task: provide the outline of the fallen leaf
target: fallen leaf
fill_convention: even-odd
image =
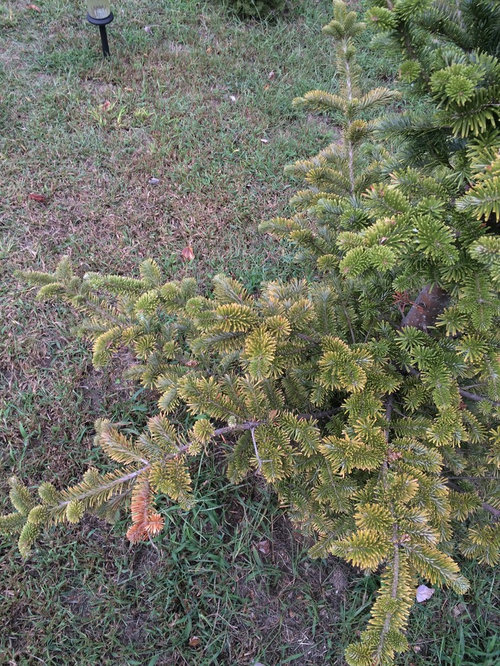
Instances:
[[[463,602],[459,603],[453,607],[452,612],[453,615],[456,619],[466,611],[467,607]]]
[[[270,88],[269,84],[267,84],[264,86],[264,90],[268,90]]]
[[[271,550],[271,546],[269,541],[267,540],[262,540],[256,544],[257,546],[257,550],[261,553],[265,555],[269,555]]]
[[[111,102],[108,100],[106,100],[101,106],[102,110],[105,111],[109,110],[111,106]]]
[[[36,193],[30,193],[29,195],[29,199],[41,203],[46,203],[48,198],[44,195]]]
[[[419,585],[416,591],[416,601],[420,603],[425,601],[429,599],[434,595],[435,589],[427,587],[426,585]]]
[[[201,641],[199,637],[197,636],[192,636],[189,640],[189,646],[192,647],[197,647],[200,645]]]
[[[186,261],[191,261],[193,260],[195,255],[191,246],[187,246],[182,250],[181,254],[181,258]]]
[[[38,12],[41,12],[41,10],[37,5],[33,4],[28,4],[27,7],[27,9]]]

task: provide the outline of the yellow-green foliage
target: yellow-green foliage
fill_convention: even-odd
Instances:
[[[0,531],[19,535],[19,550],[26,557],[42,530],[58,522],[76,523],[89,510],[112,520],[121,507],[130,508],[133,523],[127,534],[132,543],[158,534],[164,523],[154,504],[158,494],[188,510],[196,499],[190,474],[191,460],[221,436],[230,446],[226,474],[235,484],[251,473],[270,483],[295,523],[314,540],[311,557],[336,555],[362,569],[381,572],[381,586],[367,628],[345,654],[350,666],[391,665],[396,654],[408,648],[404,632],[419,581],[464,593],[468,586],[453,558],[457,551],[488,566],[499,562],[500,368],[498,357],[499,241],[485,219],[462,203],[450,167],[427,171],[401,166],[362,196],[363,167],[350,160],[367,128],[357,111],[386,102],[392,95],[379,89],[363,95],[353,89],[353,39],[362,29],[354,13],[336,1],[335,17],[325,31],[339,41],[338,64],[345,83],[336,97],[317,92],[304,96],[302,105],[335,108],[345,115],[342,143],[296,168],[311,186],[302,197],[304,209],[291,220],[278,220],[274,225],[317,258],[321,273],[314,281],[298,280],[266,283],[255,297],[230,276],[216,276],[211,294],[201,295],[192,279],[167,282],[153,259],[142,263],[139,278],[89,274],[79,278],[66,258],[53,273],[23,273],[24,279],[40,288],[40,296],[65,300],[83,315],[80,332],[93,343],[95,364],[102,365],[120,348],[127,348],[135,360],[126,372],[158,395],[158,409],[138,436],[125,435],[108,421],[96,422],[96,444],[115,465],[114,471],[88,470],[80,482],[64,490],[43,482],[36,496],[17,479],[10,480],[13,512],[0,517]],[[423,7],[419,0],[394,3],[400,21]],[[319,201],[313,196],[319,182],[329,190]],[[484,158],[484,145],[473,152],[477,164]],[[391,26],[390,10],[378,14]]]
[[[137,480],[149,479],[150,487],[188,509],[193,501],[188,459],[221,434],[238,437],[228,461],[228,474],[235,482],[249,473],[261,474],[274,487],[296,522],[318,538],[311,554],[318,558],[332,553],[365,569],[385,568],[380,596],[361,644],[348,649],[349,664],[365,663],[363,655],[376,655],[382,665],[405,645],[403,633],[417,579],[437,585],[446,584],[463,593],[467,585],[450,556],[439,548],[444,540],[448,552],[454,521],[473,521],[459,549],[489,565],[498,561],[498,531],[481,506],[495,488],[481,483],[481,476],[497,474],[498,432],[493,429],[499,398],[497,362],[493,356],[494,330],[475,325],[469,310],[477,306],[454,278],[442,281],[454,296],[446,308],[461,310],[463,335],[448,335],[442,326],[433,335],[413,327],[400,328],[401,314],[382,278],[383,274],[368,267],[364,283],[379,294],[377,309],[369,316],[364,296],[339,272],[332,284],[326,278],[320,287],[300,282],[267,284],[259,296],[251,299],[233,279],[216,276],[216,297],[200,300],[194,309],[192,299],[181,299],[187,285],[170,281],[165,305],[160,294],[155,312],[137,314],[133,301],[143,295],[119,294],[113,286],[113,314],[102,313],[103,281],[97,288],[101,328],[108,324],[118,340],[127,332],[129,346],[146,334],[152,337],[151,351],[142,356],[139,377],[158,391],[160,412],[150,418],[147,430],[134,439],[123,435],[107,421],[97,422],[96,443],[119,467],[106,475],[90,469],[80,484],[59,492],[49,483],[39,487],[40,505],[17,479],[12,482],[11,499],[18,512],[3,517],[0,526],[6,533],[21,530],[20,549],[25,555],[44,526],[61,521],[78,522],[85,511],[96,510],[109,516],[129,497]],[[446,486],[447,469],[454,470],[452,451],[461,450],[460,472],[469,479],[479,472],[476,486]],[[491,261],[477,262],[471,258],[463,260],[462,274],[485,280]],[[189,430],[179,431],[167,418],[173,403],[175,411],[197,417]],[[407,240],[393,224],[394,244],[404,274]],[[335,285],[337,280],[359,298],[345,310]],[[447,271],[449,252],[439,264],[439,253],[419,261]],[[476,385],[472,401],[461,395],[461,385]],[[164,316],[171,308],[173,294],[178,301],[175,318]],[[86,276],[78,290],[90,290]],[[120,311],[121,326],[116,326],[115,310]]]
[[[269,232],[278,237],[290,237],[304,252],[317,258],[334,250],[335,239],[339,229],[357,227],[365,218],[362,194],[366,188],[384,178],[381,160],[384,150],[376,150],[368,142],[373,134],[376,124],[367,113],[373,116],[373,111],[388,105],[400,97],[397,91],[379,87],[363,93],[359,83],[361,72],[356,62],[356,39],[365,28],[364,24],[358,21],[356,13],[341,2],[334,2],[334,19],[322,29],[324,33],[334,39],[339,86],[339,92],[335,94],[319,90],[313,90],[294,100],[294,107],[313,112],[319,112],[334,118],[341,130],[339,139],[332,143],[313,158],[299,161],[285,169],[287,173],[304,181],[308,187],[298,192],[290,201],[297,213],[291,218],[276,218],[261,225],[261,230]],[[312,210],[317,213],[313,223],[309,214]]]

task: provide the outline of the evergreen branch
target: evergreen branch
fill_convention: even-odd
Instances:
[[[212,439],[221,436],[233,433],[233,432],[250,431],[254,430],[259,426],[268,424],[270,421],[266,419],[265,420],[255,421],[248,421],[232,426],[227,426],[214,430],[212,434]],[[297,415],[298,419],[308,420],[325,418],[333,415],[339,412],[341,408],[335,408],[333,409],[309,413],[302,413]],[[190,444],[188,444],[184,447],[180,447],[186,450],[189,448]]]
[[[392,538],[393,546],[393,577],[391,589],[391,598],[395,601],[397,596],[399,577],[399,555],[398,532],[398,527],[395,521],[392,526],[393,534]],[[393,613],[387,613],[381,633],[376,654],[377,661],[374,663],[380,663],[384,647],[385,638],[389,631]],[[391,394],[386,401],[386,411],[385,416],[387,424],[384,432],[387,445],[389,444],[390,430],[390,424],[393,408],[393,397]],[[388,464],[388,459],[386,454],[383,464],[383,472],[384,486],[386,483]],[[390,509],[391,514],[394,518],[394,508],[391,504]]]
[[[389,443],[389,425],[392,417],[393,405],[394,400],[392,395],[390,395],[387,400],[386,405],[386,410],[385,417],[387,422],[387,426],[385,430],[385,432],[386,442]]]
[[[486,396],[479,395],[465,390],[459,387],[458,389],[459,393],[462,397],[467,398],[475,402],[481,402],[485,401],[495,406],[500,406],[500,401],[496,401]],[[420,377],[421,373],[414,368],[409,367],[406,370],[411,376]],[[401,371],[400,367],[397,369]]]
[[[306,420],[313,419],[317,419],[326,418],[334,415],[343,409],[340,407],[337,408],[334,408],[327,410],[309,413],[302,413],[297,415],[297,418]]]
[[[261,421],[249,421],[233,426],[228,426],[217,429],[212,433],[212,438],[214,438],[235,432],[245,431],[252,430],[261,425],[267,423],[266,419]]]
[[[251,431],[252,439],[255,450],[256,448],[254,430],[260,426],[269,424],[271,421],[267,419],[257,421],[253,420],[244,422],[233,426],[225,426],[214,430],[211,434],[210,439],[213,439],[238,432]],[[339,412],[341,408],[337,408],[309,413],[303,413],[296,415],[297,419],[309,420],[326,418]],[[173,458],[187,451],[193,446],[194,442],[191,441],[186,444],[179,447],[177,452],[164,457],[164,461]],[[258,451],[256,449],[256,455],[259,461]],[[261,460],[260,462],[266,462]]]
[[[351,136],[349,132],[350,122],[345,130],[346,151],[348,158],[348,166],[350,189],[351,196],[354,196],[355,192],[354,155],[354,149],[353,142],[347,137]],[[344,57],[345,80],[348,103],[351,103],[353,98],[353,87],[351,77],[351,71],[350,60],[347,53],[349,45],[349,40],[343,40],[342,49]]]
[[[133,480],[143,473],[150,469],[151,465],[149,463],[143,467],[120,477],[115,478],[109,481],[107,484],[95,487],[73,496],[69,499],[65,500],[50,508],[52,512],[67,507],[71,502],[87,500],[94,496],[102,493],[105,491],[112,491],[113,488],[117,486],[121,486],[128,482]]]
[[[387,446],[389,445],[390,431],[390,422],[392,417],[392,413],[394,409],[393,402],[393,397],[391,394],[387,399],[386,404],[386,408],[385,417],[387,424],[384,430],[384,435]],[[389,464],[388,461],[388,457],[387,453],[383,460],[379,476],[379,478],[383,479],[385,485],[386,478]]]
[[[482,503],[481,506],[482,508],[493,515],[497,520],[500,519],[500,510],[497,509],[488,503]]]
[[[251,428],[250,430],[252,441],[257,462],[258,470],[259,472],[262,468],[262,464],[263,462],[261,458],[258,450],[257,443],[255,437],[255,428]]]
[[[486,396],[482,396],[474,393],[472,393],[463,389],[459,388],[459,392],[461,396],[469,399],[476,402],[480,402],[485,401],[489,402],[495,406],[500,406],[500,401],[496,401]]]
[[[344,293],[340,283],[337,276],[332,272],[330,278],[335,288],[337,294],[339,298],[339,303],[341,308],[344,315],[345,320],[348,327],[351,338],[353,344],[356,344],[356,337],[354,331],[352,322],[346,305],[344,301]]]
[[[469,392],[459,387],[458,391],[461,396],[472,400],[476,402],[480,402],[485,401],[490,403],[496,406],[500,406],[500,402],[492,399],[486,396],[483,396]],[[416,377],[420,377],[420,372],[414,368],[408,368],[407,370],[408,374]]]
[[[399,529],[395,514],[394,506],[391,501],[389,504],[389,510],[393,520],[392,529],[392,534],[393,556],[391,565],[392,567],[392,579],[390,591],[390,597],[393,602],[395,608],[398,597],[400,570],[400,554]],[[373,664],[384,664],[383,655],[384,657],[386,639],[391,629],[391,624],[394,616],[395,610],[386,610],[386,615],[381,629]],[[386,401],[386,408],[385,417],[387,426],[384,431],[386,443],[389,446],[390,436],[390,423],[394,408],[393,404],[394,400],[392,395],[389,395]],[[387,491],[387,474],[389,465],[388,454],[388,450],[383,462],[380,475],[385,488]]]
[[[312,337],[302,333],[294,332],[295,336],[310,343],[318,346],[322,343],[318,340]]]
[[[399,581],[399,577],[400,555],[398,539],[398,529],[396,523],[393,526],[393,534],[392,538],[393,544],[393,563],[392,561],[393,574],[390,598],[395,602],[397,601]],[[384,650],[384,645],[387,634],[389,633],[394,612],[388,612],[385,619],[380,636],[376,654],[376,659],[375,664],[380,664]]]
[[[489,513],[494,516],[495,520],[500,519],[500,510],[499,510],[490,504],[486,502],[481,502],[481,508]],[[453,477],[458,480],[465,479],[472,481],[482,480],[487,477],[479,477],[475,478],[471,477]],[[453,490],[460,491],[460,487],[456,484],[452,482],[450,484],[452,477],[448,477],[448,484]]]

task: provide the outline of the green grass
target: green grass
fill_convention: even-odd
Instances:
[[[461,570],[471,583],[470,591],[463,597],[448,590],[437,590],[430,601],[413,605],[407,637],[411,649],[396,662],[402,666],[428,666],[436,664],[450,666],[494,666],[500,658],[500,646],[498,636],[498,614],[499,592],[498,575],[495,571],[486,572],[475,563],[461,561]],[[352,635],[365,627],[378,585],[378,579],[376,575],[365,577],[351,585],[346,600],[341,607],[340,625],[350,629],[341,635],[340,641],[347,635],[352,641]]]
[[[111,60],[102,61],[97,30],[85,21],[81,3],[39,2],[40,13],[12,1],[1,7],[2,40],[0,83],[2,92],[0,146],[2,178],[0,209],[1,249],[0,275],[1,331],[0,434],[9,452],[3,464],[8,473],[13,468],[36,482],[55,454],[60,474],[75,475],[81,470],[82,446],[87,446],[92,422],[118,402],[126,414],[136,408],[122,385],[91,369],[87,350],[68,333],[73,319],[65,310],[36,304],[12,275],[17,268],[52,268],[63,254],[69,254],[82,271],[97,270],[127,274],[137,269],[140,259],[154,256],[171,276],[192,275],[208,286],[211,276],[222,270],[239,276],[251,290],[263,280],[295,272],[289,251],[256,232],[259,220],[279,213],[286,202],[289,185],[282,175],[283,164],[320,148],[335,129],[316,119],[305,118],[291,110],[291,98],[316,85],[329,85],[332,76],[331,57],[318,33],[328,14],[328,3],[300,3],[294,14],[273,24],[245,23],[225,13],[217,3],[185,1],[123,3],[110,30]],[[191,244],[196,258],[186,267],[179,258],[181,250]],[[46,205],[29,199],[31,193],[46,195]],[[156,186],[149,183],[152,177],[160,179]]]
[[[62,486],[75,480],[89,464],[104,464],[92,447],[93,420],[105,416],[139,428],[150,408],[153,396],[120,379],[120,359],[106,372],[92,369],[88,347],[70,333],[74,316],[64,308],[37,303],[12,276],[17,268],[52,269],[63,254],[69,254],[82,269],[130,274],[144,257],[153,256],[171,276],[191,275],[207,287],[212,275],[222,270],[240,278],[252,291],[264,280],[297,273],[290,251],[256,232],[259,221],[283,212],[291,190],[282,173],[285,163],[311,155],[336,135],[334,122],[293,111],[290,100],[312,88],[335,88],[331,49],[319,29],[330,17],[330,0],[295,0],[287,14],[269,23],[243,22],[224,11],[222,2],[186,0],[121,1],[109,31],[112,58],[101,60],[97,30],[85,22],[83,3],[38,0],[39,12],[16,0],[0,5],[0,466],[3,492],[10,473],[18,474],[30,485],[46,479]],[[220,460],[201,461],[196,478],[197,507],[188,515],[164,503],[167,531],[151,546],[130,547],[124,538],[125,522],[113,528],[90,518],[79,528],[51,532],[28,562],[22,562],[12,541],[2,540],[0,565],[0,664],[226,665],[239,664],[342,664],[342,650],[364,625],[377,578],[361,578],[337,561],[313,562],[306,556],[306,546],[282,516],[272,496],[253,479],[235,489],[224,482]],[[490,664],[499,656],[493,637],[495,585],[468,566],[474,584],[457,618],[452,611],[461,602],[448,592],[415,609],[410,651],[403,664]],[[364,49],[359,58],[368,86],[391,74],[390,63]],[[196,259],[186,267],[179,257],[184,246],[192,245]],[[47,196],[45,205],[28,198],[31,192]]]
[[[189,516],[172,506],[165,510],[166,531],[154,546],[129,547],[122,536],[123,524],[108,534],[96,521],[88,520],[80,527],[43,545],[41,554],[24,565],[17,558],[9,564],[5,580],[5,593],[0,609],[4,621],[3,648],[16,663],[29,663],[33,654],[46,663],[105,664],[251,664],[256,658],[269,663],[321,663],[335,657],[337,648],[329,630],[338,621],[341,598],[347,584],[346,568],[333,562],[313,564],[307,559],[288,523],[277,515],[272,496],[251,482],[235,488],[221,481],[221,470],[201,463],[197,483],[198,504]],[[304,661],[304,645],[310,657]]]

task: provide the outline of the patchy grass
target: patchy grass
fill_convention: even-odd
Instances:
[[[238,277],[252,290],[264,279],[292,275],[296,269],[287,249],[256,233],[258,221],[280,213],[287,202],[289,185],[282,175],[283,164],[319,151],[335,133],[335,123],[294,112],[290,100],[312,88],[335,88],[329,44],[319,31],[330,16],[330,0],[297,0],[286,15],[270,23],[242,22],[223,10],[223,2],[186,0],[121,2],[109,31],[112,58],[101,60],[97,30],[85,23],[82,3],[38,0],[38,11],[17,0],[8,0],[0,6],[0,460],[3,479],[15,472],[32,485],[43,479],[63,485],[73,481],[88,464],[103,464],[92,447],[92,421],[106,415],[139,428],[152,404],[149,394],[121,381],[118,364],[111,373],[93,370],[87,348],[69,333],[73,318],[65,308],[36,303],[11,275],[18,268],[52,269],[60,255],[69,254],[82,269],[130,274],[147,255],[156,258],[170,276],[192,275],[205,285],[221,269]],[[2,541],[0,571],[0,664],[200,665],[219,664],[342,664],[342,650],[363,625],[376,585],[375,576],[358,580],[337,561],[313,562],[306,557],[305,546],[280,513],[268,491],[253,480],[234,489],[224,482],[219,461],[205,461],[198,471],[196,489],[199,502],[189,516],[174,507],[166,507],[167,531],[154,545],[130,548],[123,538],[124,524],[112,528],[89,518],[82,527],[51,533],[35,556],[23,564],[11,541]],[[407,664],[493,664],[499,656],[492,629],[495,586],[468,568],[476,584],[462,607],[452,594],[439,595],[416,609]],[[391,68],[385,60],[361,53],[360,59],[368,84],[386,77]],[[192,245],[196,259],[186,267],[179,258],[182,248]],[[44,195],[45,204],[29,198],[29,194]]]
[[[340,608],[348,582],[346,567],[333,562],[312,563],[306,556],[290,525],[279,515],[268,491],[250,482],[236,488],[223,482],[220,468],[214,470],[212,461],[200,467],[197,483],[198,504],[189,515],[172,506],[165,510],[166,531],[154,547],[147,545],[130,548],[123,538],[123,524],[112,535],[93,519],[45,544],[40,554],[25,564],[15,557],[6,571],[0,613],[4,619],[3,649],[16,664],[29,663],[33,655],[46,664],[197,664],[253,664],[256,658],[270,664],[294,663],[307,664],[325,663],[336,656],[337,647],[330,631],[340,618]]]
[[[273,24],[244,23],[225,13],[217,3],[188,1],[124,3],[109,30],[112,58],[104,62],[100,54],[98,30],[86,23],[81,5],[45,0],[37,11],[20,2],[8,2],[0,11],[2,26],[0,82],[2,92],[0,146],[2,189],[0,214],[1,244],[0,436],[6,441],[2,460],[5,470],[21,472],[32,482],[39,479],[55,456],[61,481],[81,471],[82,451],[88,453],[90,426],[97,416],[113,410],[132,416],[145,407],[116,381],[92,370],[84,347],[68,334],[71,320],[65,309],[33,303],[12,275],[16,268],[51,269],[63,254],[70,254],[82,271],[95,270],[129,274],[147,256],[155,257],[171,276],[191,275],[207,285],[212,275],[222,270],[239,276],[251,290],[263,280],[294,271],[288,251],[256,232],[260,219],[279,213],[286,201],[288,185],[281,174],[284,163],[323,147],[334,127],[291,111],[291,98],[318,84],[331,85],[330,55],[318,31],[329,15],[328,3],[300,3],[294,14]],[[179,252],[190,244],[196,256],[189,266],[182,265]],[[44,195],[46,204],[29,198],[29,194]]]

